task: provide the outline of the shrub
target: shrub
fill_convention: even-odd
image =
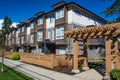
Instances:
[[[20,55],[17,53],[13,53],[11,57],[12,60],[20,60]]]
[[[113,69],[111,72],[111,74],[112,78],[116,80],[120,80],[120,69]]]

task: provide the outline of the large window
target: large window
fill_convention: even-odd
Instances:
[[[14,44],[14,37],[12,40],[12,44]]]
[[[50,23],[53,23],[54,21],[54,15],[52,15],[48,18],[50,18]]]
[[[30,37],[30,43],[34,43],[34,34],[31,34]]]
[[[38,41],[42,41],[43,39],[43,31],[38,31],[38,35],[37,39]]]
[[[64,39],[64,26],[60,26],[62,27],[57,27],[56,30],[56,39]]]
[[[22,26],[22,32],[24,32],[24,26]]]
[[[20,37],[17,38],[17,43],[20,44]]]
[[[20,33],[20,28],[18,28],[18,33]]]
[[[24,44],[24,36],[21,36],[21,44]]]
[[[54,29],[48,29],[47,32],[47,38],[53,40],[55,39]]]
[[[30,25],[31,29],[34,29],[34,23],[33,21]]]
[[[64,16],[64,9],[59,9],[61,10],[57,10],[56,13],[56,19],[63,18]]]
[[[43,23],[43,17],[40,17],[37,21],[38,25],[44,24]]]

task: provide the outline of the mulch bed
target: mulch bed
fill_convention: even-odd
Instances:
[[[76,74],[71,72],[72,71],[72,67],[68,66],[59,66],[61,67],[57,67],[53,69],[55,71],[67,74],[72,75]]]

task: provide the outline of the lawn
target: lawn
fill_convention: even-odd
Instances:
[[[4,65],[4,72],[2,74],[0,71],[0,80],[33,80],[33,79],[29,77],[24,74],[22,74],[22,73],[15,70],[9,67]],[[0,69],[1,67],[1,62],[0,64]]]

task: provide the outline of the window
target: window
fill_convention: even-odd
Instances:
[[[30,37],[30,43],[34,43],[34,34],[31,34]]]
[[[22,32],[24,32],[24,26],[22,26]]]
[[[20,44],[20,37],[18,37],[17,40],[18,44]]]
[[[59,9],[61,10],[57,10],[56,13],[56,19],[63,18],[64,16],[64,9]]]
[[[56,39],[64,39],[64,26],[62,26],[57,28],[56,29]]]
[[[55,38],[54,34],[55,35],[54,33],[54,29],[48,29],[47,32],[47,38],[52,40],[56,39]]]
[[[50,18],[50,23],[53,23],[54,21],[54,15],[51,15]]]
[[[47,38],[50,39],[51,37],[51,33],[50,28],[47,32]]]
[[[30,24],[32,30],[33,28],[34,30],[34,22],[33,22]]]
[[[51,32],[52,36],[53,37],[51,37],[53,41],[55,38],[55,32],[53,28],[52,30],[52,34]]]
[[[18,33],[20,33],[20,28],[18,28]]]
[[[38,41],[42,41],[43,39],[43,31],[38,31],[38,35],[37,39]]]
[[[14,39],[12,39],[12,44],[14,44]]]
[[[43,17],[42,17],[37,20],[38,24],[39,25],[43,24]]]
[[[24,44],[24,36],[22,36],[21,39],[21,44]]]
[[[14,35],[14,31],[12,31],[12,35]]]

